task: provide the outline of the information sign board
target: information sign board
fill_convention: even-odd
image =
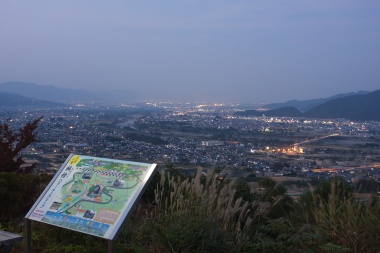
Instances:
[[[28,219],[50,224],[111,240],[117,235],[120,228],[131,209],[139,197],[148,180],[154,171],[156,164],[142,163],[86,156],[72,154],[66,160],[29,212],[26,217]]]

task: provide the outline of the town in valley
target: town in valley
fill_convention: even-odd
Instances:
[[[243,178],[254,188],[258,179],[268,176],[280,182],[287,182],[288,194],[301,195],[311,181],[328,179],[333,176],[339,176],[352,185],[360,180],[380,180],[380,121],[355,121],[344,119],[336,119],[277,117],[267,117],[263,108],[261,116],[250,117],[235,114],[242,109],[242,105],[234,104],[151,102],[123,104],[109,106],[77,104],[59,108],[9,108],[1,111],[1,118],[6,119],[9,125],[16,128],[21,126],[27,122],[43,116],[37,131],[37,141],[21,152],[27,164],[36,163],[35,173],[55,174],[70,153],[141,162],[157,163],[160,170],[172,166],[185,175],[193,175],[200,166],[206,174],[216,170],[220,178],[238,179]]]

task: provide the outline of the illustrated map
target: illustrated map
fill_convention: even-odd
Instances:
[[[58,172],[53,182],[42,195],[28,214],[27,218],[86,233],[105,238],[113,238],[120,226],[124,220],[153,171],[156,164],[140,163],[76,155],[71,155]]]

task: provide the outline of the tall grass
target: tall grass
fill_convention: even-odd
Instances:
[[[176,244],[177,248],[172,248],[176,252],[197,251],[199,252],[206,251],[223,252],[238,250],[249,238],[249,234],[254,223],[266,215],[271,210],[271,204],[261,202],[251,202],[247,201],[243,202],[242,198],[235,199],[235,194],[234,181],[219,181],[216,174],[212,172],[206,175],[202,175],[202,168],[198,168],[197,172],[195,177],[183,180],[179,177],[174,177],[167,173],[162,173],[160,182],[155,191],[155,207],[150,217],[149,228],[155,228],[157,235],[156,239],[171,247]],[[190,244],[179,248],[177,246],[187,239]],[[176,238],[172,243],[167,238],[173,238],[173,233]],[[207,238],[208,242],[205,242],[197,237],[202,237]],[[219,249],[214,247],[216,241],[218,241]],[[177,235],[177,233],[182,233],[183,237]],[[164,220],[164,224],[159,222]]]
[[[216,173],[202,174],[202,168],[198,168],[196,176],[192,178],[185,178],[162,172],[154,192],[154,202],[149,206],[146,201],[141,203],[131,216],[117,241],[117,252],[157,252],[161,253],[174,252],[334,252],[380,252],[380,203],[377,197],[370,202],[361,202],[354,198],[352,192],[339,181],[335,179],[322,187],[301,198],[298,203],[291,202],[292,208],[279,213],[281,217],[271,219],[273,212],[283,207],[283,192],[278,185],[272,184],[255,201],[244,201],[236,196],[236,186],[234,181],[218,181]],[[34,223],[32,236],[33,248],[38,252],[104,252],[107,246],[104,240],[40,223]],[[15,252],[23,252],[22,245],[17,245]]]
[[[380,205],[378,200],[375,196],[370,202],[362,202],[358,200],[352,195],[346,193],[347,189],[341,186],[337,180],[333,179],[330,186],[329,194],[325,196],[316,192],[311,192],[312,201],[309,206],[303,205],[305,218],[309,223],[314,225],[317,233],[323,236],[328,241],[345,249],[349,249],[352,252],[379,252],[380,248]]]

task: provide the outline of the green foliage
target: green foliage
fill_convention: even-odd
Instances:
[[[265,190],[261,195],[261,200],[264,201],[270,201],[274,199],[275,197],[280,196],[285,194],[287,190],[286,189],[283,185],[278,184],[277,182],[270,178],[264,178],[258,182],[260,187],[261,187],[265,188]]]
[[[360,202],[354,198],[351,190],[340,178],[333,178],[311,193],[300,199],[300,206],[303,212],[304,221],[315,227],[317,232],[326,238],[326,243],[331,243],[340,247],[339,250],[344,250],[349,249],[353,252],[377,252],[380,248],[380,242],[378,236],[380,233],[380,228],[378,225],[380,222],[380,207],[378,199],[374,198],[371,202]],[[338,248],[333,247],[330,251],[337,252]],[[325,245],[320,249],[326,249]]]
[[[351,188],[347,183],[346,181],[339,177],[334,177],[324,182],[323,181],[321,185],[317,187],[314,193],[320,196],[322,201],[327,202],[330,198],[332,196],[336,196],[337,199],[343,201],[347,199],[353,198],[353,193]]]
[[[236,180],[234,187],[236,192],[235,195],[235,200],[242,198],[243,202],[248,201],[248,202],[252,202],[255,198],[255,196],[252,192],[250,187],[245,179],[241,178],[240,178]]]
[[[360,179],[355,186],[355,191],[361,193],[370,193],[377,194],[379,191],[380,193],[380,182],[376,180],[372,179]]]
[[[12,218],[16,218],[24,216],[29,210],[32,206],[40,194],[42,190],[42,181],[40,177],[36,175],[27,174],[7,173],[0,173],[0,220],[8,220]]]
[[[314,191],[310,191],[301,196],[300,201],[302,211],[305,218],[307,222],[313,222],[315,218],[313,212],[317,209],[324,208],[329,205],[338,205],[344,201],[353,199],[354,197],[353,193],[351,189],[345,181],[338,177],[334,177],[330,179],[321,183]]]
[[[228,252],[232,250],[234,245],[232,236],[212,217],[204,216],[202,210],[178,210],[164,216],[160,219],[148,219],[144,228],[149,238],[146,239],[159,244],[164,248],[171,249],[174,252]]]
[[[86,246],[80,245],[69,244],[67,245],[50,245],[45,251],[46,253],[51,252],[51,253],[55,252],[74,253],[84,253],[88,252],[88,248],[84,247]]]
[[[32,222],[32,244],[33,252],[53,253],[72,252],[89,252],[98,253],[107,252],[107,246],[104,240],[99,238],[65,229],[41,223],[36,222]]]
[[[339,245],[336,245],[332,243],[328,243],[321,245],[319,248],[323,250],[325,252],[349,252],[352,251],[348,248],[343,247]]]
[[[320,243],[323,242],[321,235],[317,234],[313,228],[309,226],[297,227],[292,226],[287,219],[282,218],[278,219],[273,219],[269,220],[264,224],[258,227],[257,228],[255,233],[250,242],[244,245],[243,252],[297,252],[301,253],[310,252],[318,252],[317,248]]]
[[[260,201],[264,202],[268,202],[273,206],[268,214],[268,218],[275,219],[286,216],[290,212],[293,210],[293,199],[286,194],[287,191],[285,187],[277,182],[270,178],[264,178],[258,182],[261,187],[266,189],[260,194]]]
[[[193,179],[182,176],[173,176],[169,173],[158,174],[150,187],[156,187],[152,198],[143,198],[123,229],[116,242],[116,252],[140,253],[145,252],[248,252],[318,252],[380,252],[380,241],[378,237],[380,233],[380,200],[375,195],[370,202],[360,202],[355,199],[350,188],[338,178],[327,181],[295,202],[286,200],[286,189],[271,179],[265,179],[259,183],[264,190],[260,193],[252,193],[244,180],[228,181],[219,181],[216,174],[203,175],[200,167],[197,174]],[[32,244],[34,252],[91,252],[98,253],[107,251],[107,242],[103,239],[32,221]],[[14,173],[2,173],[0,177],[0,187],[4,184],[16,184],[20,182],[29,182],[28,185],[39,184],[31,178],[24,180]],[[23,233],[22,223],[17,219],[0,223],[0,228],[19,234]],[[23,252],[22,244],[16,246],[15,253]],[[167,169],[175,174],[175,167]],[[13,198],[23,198],[17,195]],[[3,174],[7,176],[2,179]]]

